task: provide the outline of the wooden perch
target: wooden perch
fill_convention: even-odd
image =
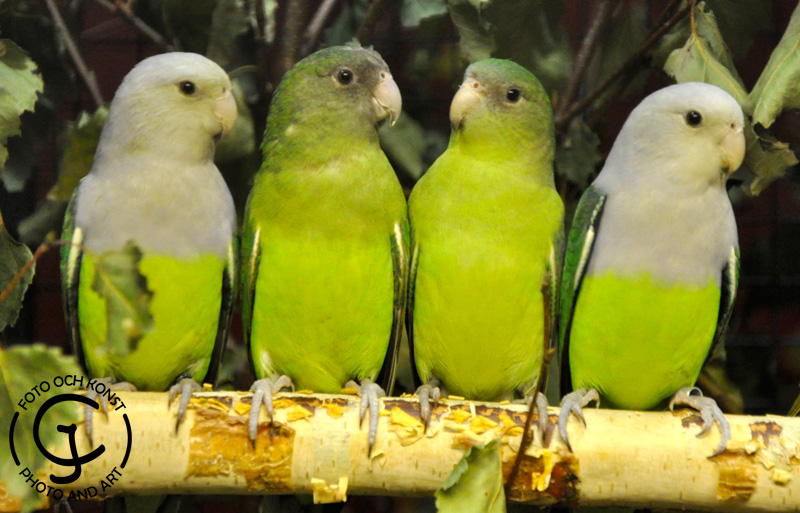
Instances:
[[[84,466],[77,482],[61,487],[66,497],[71,489],[91,494],[91,486],[101,495],[169,493],[194,494],[313,494],[319,502],[343,500],[348,495],[432,495],[443,483],[468,446],[501,437],[501,456],[506,477],[517,453],[526,409],[523,405],[446,400],[435,409],[427,434],[418,420],[418,402],[413,398],[384,398],[376,445],[368,458],[366,424],[359,426],[357,397],[345,395],[278,394],[275,403],[275,423],[269,424],[263,412],[255,449],[247,436],[247,418],[251,397],[249,393],[203,392],[192,399],[187,416],[176,433],[176,402],[168,408],[166,393],[117,393],[126,407],[110,410],[107,419],[96,413],[94,443],[106,446],[103,455]],[[554,428],[558,409],[552,408],[543,445],[537,434],[525,457],[508,499],[542,506],[562,502],[575,506],[610,506],[729,511],[800,511],[800,418],[728,416],[733,437],[723,455],[708,459],[720,439],[717,427],[698,439],[700,417],[688,410],[676,412],[638,412],[586,409],[587,428],[572,418],[569,429],[574,454],[568,451]],[[77,432],[77,455],[85,455],[91,451],[82,425]],[[127,464],[121,467],[127,443],[127,430],[121,414],[126,413],[131,425],[132,444]],[[66,476],[73,468],[49,464],[44,475]],[[50,450],[57,455],[70,455],[66,435],[61,446]]]

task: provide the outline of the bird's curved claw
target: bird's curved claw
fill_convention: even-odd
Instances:
[[[526,398],[526,402],[529,406],[533,400],[536,404],[536,410],[538,417],[538,425],[543,441],[546,432],[548,420],[548,401],[545,395],[541,392],[537,392],[527,397]]]
[[[703,424],[697,437],[704,435],[711,427],[715,423],[719,426],[720,432],[720,441],[714,453],[708,457],[713,458],[721,453],[726,449],[727,443],[730,439],[730,427],[721,410],[714,399],[702,396],[700,389],[696,387],[683,387],[677,391],[671,399],[669,405],[670,411],[673,411],[675,405],[685,405],[699,411]],[[693,396],[693,392],[698,393]]]
[[[558,421],[558,428],[560,436],[567,446],[570,451],[572,451],[571,445],[568,438],[567,425],[568,420],[571,413],[576,415],[585,428],[586,423],[582,408],[592,401],[596,401],[599,408],[599,395],[596,389],[577,389],[563,397],[560,406],[560,411]]]
[[[179,378],[177,382],[169,389],[168,404],[168,408],[176,396],[180,395],[180,399],[175,428],[176,434],[188,408],[188,404],[192,394],[202,390],[202,386],[193,379],[185,376]]]
[[[362,425],[368,407],[370,411],[369,422],[368,445],[368,456],[370,455],[376,439],[380,408],[380,398],[386,395],[384,390],[378,385],[367,378],[363,378],[360,384],[355,381],[351,380],[346,383],[345,387],[351,387],[357,389],[357,394],[361,397],[359,414]]]
[[[271,423],[273,419],[273,395],[283,389],[288,387],[292,392],[295,389],[292,381],[287,375],[281,375],[276,378],[263,378],[255,381],[249,390],[255,395],[253,395],[248,425],[248,432],[251,443],[254,449],[258,430],[258,422],[262,404],[267,413]]]
[[[109,391],[136,391],[136,387],[132,384],[128,382],[122,382],[114,383],[113,378],[109,377],[105,377],[94,380],[98,383],[105,385]],[[90,447],[93,447],[93,419],[94,409],[89,405],[84,405],[84,423]],[[109,403],[108,399],[105,395],[101,395],[96,392],[94,388],[88,388],[85,397],[88,399],[95,400],[99,404],[99,408],[107,417]]]
[[[424,428],[426,432],[430,421],[432,412],[431,401],[433,405],[434,410],[441,396],[441,391],[439,387],[439,382],[436,378],[432,378],[425,384],[417,388],[416,393],[418,394],[420,403],[420,418],[424,425]]]

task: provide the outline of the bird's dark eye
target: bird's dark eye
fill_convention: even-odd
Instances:
[[[194,94],[196,90],[196,87],[194,83],[190,81],[182,81],[179,85],[179,89],[183,94],[190,95]]]
[[[346,85],[352,82],[353,78],[353,72],[348,69],[342,69],[337,72],[336,78],[341,84]]]
[[[519,89],[515,88],[510,88],[507,92],[506,96],[508,101],[512,103],[516,103],[520,98],[520,93]]]
[[[699,112],[692,110],[687,113],[685,117],[687,124],[691,126],[699,126],[702,121],[702,116]]]

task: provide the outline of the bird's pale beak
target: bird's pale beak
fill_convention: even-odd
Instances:
[[[464,119],[483,99],[485,95],[482,85],[476,80],[472,78],[467,78],[460,86],[452,101],[450,109],[450,119],[454,129],[458,129]]]
[[[377,86],[373,89],[373,107],[376,115],[379,121],[390,117],[391,125],[394,125],[399,117],[402,107],[402,98],[398,87],[391,74],[385,71],[381,71],[381,79]]]
[[[230,88],[226,88],[223,94],[215,100],[214,113],[222,129],[221,135],[223,136],[230,132],[236,121],[238,114],[235,99]]]
[[[743,131],[743,127],[738,125],[732,125],[729,131],[724,137],[721,144],[723,159],[723,168],[726,169],[728,175],[734,173],[742,164],[745,153],[746,146]]]

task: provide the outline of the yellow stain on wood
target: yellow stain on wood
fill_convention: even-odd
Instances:
[[[544,448],[529,452],[522,456],[519,469],[513,484],[508,490],[507,498],[524,501],[541,500],[542,496],[550,497],[554,502],[559,501],[569,502],[577,498],[579,486],[579,463],[574,454],[558,450],[554,451]],[[515,456],[503,460],[503,479],[507,480],[514,462]]]
[[[425,428],[421,421],[407,413],[399,407],[393,407],[390,412],[389,424],[388,431],[396,434],[402,446],[407,446],[412,444],[421,439],[425,434]]]
[[[348,477],[340,477],[337,484],[328,484],[325,480],[317,478],[312,478],[311,481],[313,493],[313,500],[314,504],[324,504],[331,503],[346,502],[347,499]]]
[[[238,474],[244,478],[249,489],[276,492],[292,492],[291,480],[292,456],[295,431],[286,425],[279,423],[263,423],[259,425],[255,448],[251,444],[248,434],[246,417],[233,416],[211,409],[196,409],[195,420],[190,433],[190,450],[188,470],[188,476],[209,476]]]
[[[14,496],[9,495],[7,487],[2,483],[0,483],[0,512],[4,513],[7,512],[17,512],[21,510],[22,505],[20,497]]]
[[[719,501],[747,502],[755,491],[758,478],[758,470],[752,456],[726,450],[726,451],[712,459],[719,467],[719,472],[716,495]]]

